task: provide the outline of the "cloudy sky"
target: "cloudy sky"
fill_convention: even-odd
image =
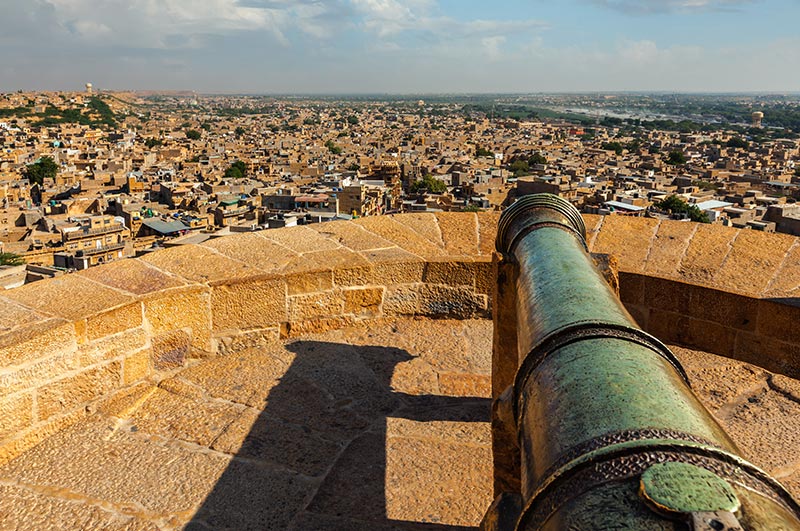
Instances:
[[[645,90],[734,92],[739,91],[800,92],[800,0],[230,0],[0,0],[0,91],[40,89],[76,90],[88,81],[107,89],[195,90],[205,92],[292,93],[386,93],[596,91]]]

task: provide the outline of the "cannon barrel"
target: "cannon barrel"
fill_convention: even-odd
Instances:
[[[503,394],[510,403],[518,453],[519,492],[500,494],[484,518],[483,530],[754,530],[800,530],[800,506],[782,486],[763,471],[745,460],[729,436],[693,394],[682,366],[666,346],[637,326],[588,255],[584,222],[579,212],[566,200],[547,194],[524,196],[501,215],[496,244],[505,261],[515,266],[516,371],[513,387]]]

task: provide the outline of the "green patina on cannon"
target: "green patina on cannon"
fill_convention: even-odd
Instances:
[[[744,459],[735,444],[693,394],[682,366],[665,345],[639,328],[594,265],[586,247],[584,220],[570,203],[556,196],[544,194],[523,197],[501,215],[496,245],[503,258],[499,271],[495,318],[495,371],[499,360],[517,370],[511,387],[495,390],[493,421],[497,498],[481,523],[484,531],[539,530],[800,530],[800,506],[777,481]],[[492,378],[495,386],[504,378]]]

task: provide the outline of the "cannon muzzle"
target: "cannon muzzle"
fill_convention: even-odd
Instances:
[[[800,530],[800,506],[782,486],[763,471],[743,459],[735,444],[692,392],[683,367],[666,346],[637,326],[599,271],[587,251],[585,226],[581,215],[569,202],[553,195],[542,194],[523,197],[501,215],[496,244],[504,262],[514,269],[513,275],[504,275],[506,286],[498,286],[496,305],[503,306],[503,296],[513,301],[512,310],[499,323],[495,312],[495,364],[499,342],[514,342],[501,351],[517,369],[513,384],[502,393],[498,392],[493,414],[495,451],[515,456],[514,470],[495,471],[514,480],[499,483],[512,491],[500,493],[481,524],[484,530],[747,530]],[[505,338],[501,330],[510,330],[508,316],[515,317],[515,330]],[[511,435],[497,432],[501,429],[511,430]]]

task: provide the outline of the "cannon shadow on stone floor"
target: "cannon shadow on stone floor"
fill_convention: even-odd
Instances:
[[[435,438],[445,422],[462,426],[489,421],[490,400],[478,397],[418,396],[395,391],[390,384],[396,365],[413,359],[412,354],[398,348],[300,340],[285,346],[294,356],[278,384],[270,390],[263,408],[227,467],[185,530],[197,531],[207,529],[255,530],[278,529],[350,530],[354,529],[450,531],[470,529],[443,520],[465,510],[458,504],[484,503],[484,499],[453,500],[452,490],[463,490],[472,473],[469,460],[449,459],[467,469],[437,468],[442,456],[433,454],[465,447],[452,445],[427,446],[419,443],[426,433],[404,438],[405,430],[428,430]],[[419,475],[439,475],[429,489],[419,489]],[[445,438],[463,436],[458,430]]]

